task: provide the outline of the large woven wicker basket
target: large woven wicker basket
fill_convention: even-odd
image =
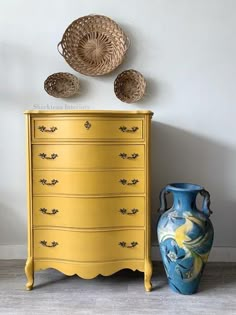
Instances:
[[[139,101],[143,96],[145,92],[146,86],[146,82],[142,74],[135,70],[131,69],[129,70],[124,71],[118,75],[114,82],[114,91],[117,97],[118,98],[122,101],[127,103],[131,103]]]
[[[63,72],[58,72],[60,73],[55,73],[51,75],[45,80],[44,84],[44,88],[47,93],[52,96],[59,98],[67,98],[79,93],[79,86],[80,88],[79,80],[77,77],[72,74]]]
[[[72,22],[65,31],[61,41],[58,45],[58,50],[59,52],[73,69],[85,75],[92,76],[97,76],[109,73],[119,66],[122,62],[129,45],[129,40],[121,28],[112,20],[106,16],[98,15],[87,15],[89,16],[84,16]]]

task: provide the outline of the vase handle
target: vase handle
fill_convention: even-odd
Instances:
[[[169,191],[167,186],[165,187],[161,190],[159,198],[160,198],[160,212],[162,213],[166,211],[167,209],[168,211],[167,207],[167,204],[166,195],[170,193],[170,191]]]
[[[212,210],[210,208],[210,202],[211,204],[210,198],[210,194],[207,190],[203,189],[200,192],[200,194],[203,198],[202,208],[202,212],[207,216],[209,217],[212,213]]]

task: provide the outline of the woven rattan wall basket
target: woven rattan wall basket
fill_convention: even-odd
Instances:
[[[129,40],[121,28],[112,20],[106,16],[98,15],[88,15],[73,21],[65,31],[61,41],[58,45],[58,50],[59,52],[73,69],[85,75],[92,76],[97,76],[109,73],[119,66],[122,62],[129,45]]]
[[[45,80],[44,84],[44,88],[47,93],[52,96],[59,98],[65,98],[73,96],[79,93],[79,86],[80,88],[79,80],[77,77],[72,74],[63,72],[58,72],[60,73],[55,73],[51,75]]]
[[[139,101],[143,96],[145,92],[146,86],[146,82],[142,74],[135,70],[131,69],[129,70],[124,71],[118,75],[114,82],[114,91],[117,97],[118,98],[122,101],[127,103],[131,103]]]

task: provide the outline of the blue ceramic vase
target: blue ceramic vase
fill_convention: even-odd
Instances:
[[[200,186],[186,183],[178,183],[168,185],[160,192],[160,202],[161,206],[160,210],[162,214],[158,222],[157,231],[161,254],[169,285],[173,290],[182,294],[192,294],[197,292],[201,276],[208,258],[213,242],[214,232],[212,224],[209,217],[212,212],[210,209],[210,193]],[[166,194],[173,193],[173,206],[167,211]],[[199,210],[196,205],[196,198],[200,192],[203,198],[202,210]]]

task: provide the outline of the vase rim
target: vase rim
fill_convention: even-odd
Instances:
[[[205,189],[201,186],[196,184],[188,183],[172,183],[167,185],[167,188],[174,191],[199,191],[203,189]]]

